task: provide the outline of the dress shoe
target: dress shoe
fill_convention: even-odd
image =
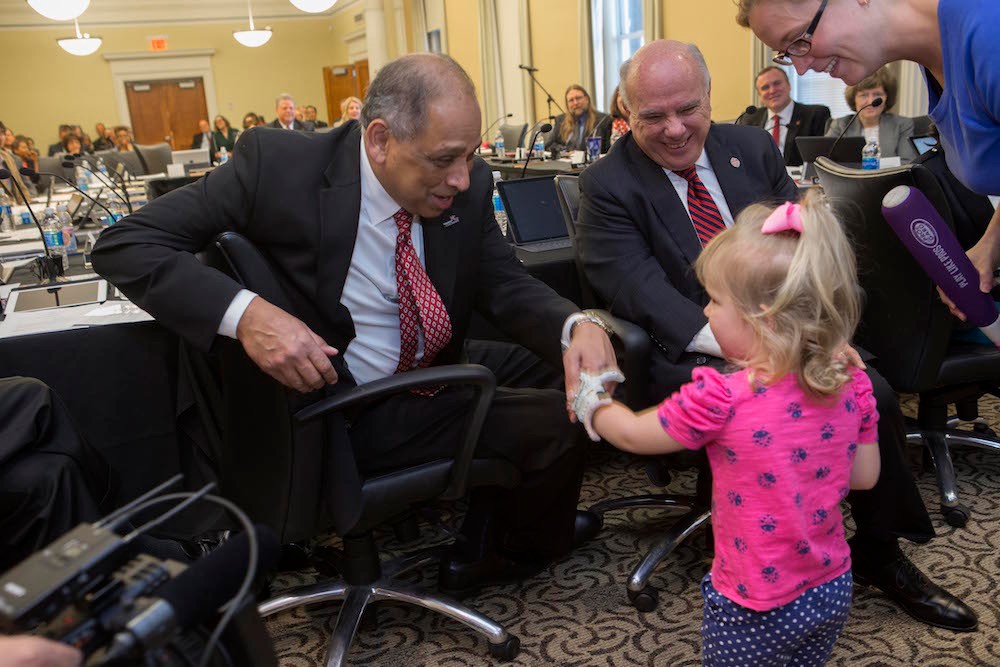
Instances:
[[[577,510],[576,513],[574,527],[573,548],[576,548],[591,540],[599,533],[603,526],[603,521],[601,516],[593,512],[582,510]]]
[[[859,584],[875,587],[899,604],[904,611],[917,620],[929,625],[962,632],[975,631],[979,625],[977,615],[969,606],[930,580],[905,556],[901,554],[898,558],[875,568],[854,568],[854,580]]]
[[[439,590],[446,595],[458,599],[477,594],[483,587],[524,580],[540,572],[547,566],[547,562],[536,560],[515,560],[494,552],[486,554],[482,558],[472,561],[464,561],[452,558],[443,559],[439,565],[438,584]]]

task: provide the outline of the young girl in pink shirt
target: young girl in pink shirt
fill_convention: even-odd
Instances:
[[[846,351],[860,315],[860,295],[853,253],[840,226],[822,196],[811,192],[801,205],[787,203],[775,209],[756,204],[741,212],[735,225],[712,240],[698,258],[695,269],[711,300],[704,313],[732,371],[723,374],[711,368],[696,368],[691,381],[658,406],[638,414],[600,394],[582,395],[575,403],[581,422],[620,449],[646,455],[705,448],[713,471],[712,519],[716,552],[712,567],[703,580],[703,665],[764,664],[823,665],[848,616],[852,592],[851,561],[839,505],[850,489],[870,489],[878,479],[877,413],[869,379],[863,371],[850,365]]]

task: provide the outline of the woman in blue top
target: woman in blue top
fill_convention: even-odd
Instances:
[[[997,27],[1000,23],[1000,3],[995,0],[903,0],[872,2],[868,0],[739,0],[737,22],[752,29],[763,42],[778,52],[775,62],[794,65],[800,75],[808,70],[823,71],[854,85],[885,64],[898,60],[912,60],[923,67],[929,95],[929,114],[937,126],[950,170],[969,188],[984,195],[1000,195],[1000,51],[995,44]],[[994,215],[982,239],[967,252],[980,273],[980,289],[987,293],[994,285],[993,271],[1000,263],[1000,211]]]

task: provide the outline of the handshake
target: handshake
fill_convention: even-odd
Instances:
[[[625,378],[619,369],[615,368],[596,374],[592,374],[585,371],[581,371],[579,385],[570,406],[577,418],[584,426],[591,440],[595,442],[601,440],[600,435],[593,430],[592,419],[594,414],[598,408],[611,404],[613,399],[606,391],[603,383],[611,381],[618,383],[624,382]]]

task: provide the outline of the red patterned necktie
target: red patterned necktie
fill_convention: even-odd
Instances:
[[[780,134],[781,127],[780,126],[780,117],[774,115],[773,120],[772,130],[771,134],[776,144],[779,148],[781,147]]]
[[[695,165],[686,169],[673,172],[688,181],[687,195],[688,211],[699,239],[703,247],[708,244],[711,239],[726,228],[725,224],[717,206],[707,189],[697,174]]]
[[[449,316],[441,299],[422,266],[413,245],[411,234],[412,214],[402,209],[393,215],[398,229],[395,257],[395,264],[400,324],[400,355],[396,373],[404,372],[414,369],[418,343],[418,329],[423,333],[424,345],[423,356],[419,364],[421,368],[429,366],[437,355],[450,341],[452,332]],[[433,390],[425,393],[437,393]]]

